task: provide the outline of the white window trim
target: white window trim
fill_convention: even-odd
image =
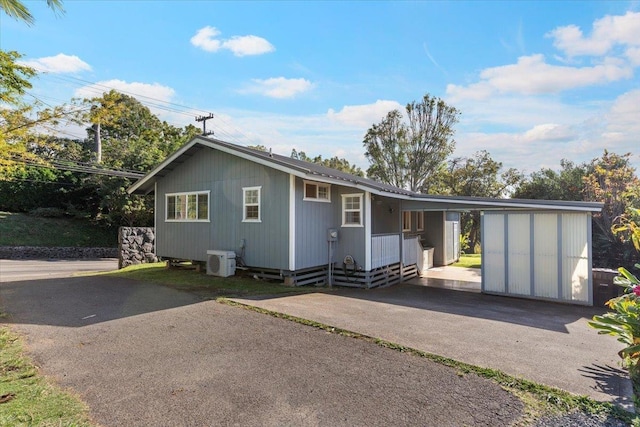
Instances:
[[[420,211],[416,213],[416,231],[424,231],[424,211]]]
[[[329,184],[312,181],[303,180],[303,201],[309,201],[325,203],[331,203],[331,185]],[[313,198],[314,197],[307,197],[306,192],[306,185],[312,185],[316,186],[316,194],[319,194],[320,187],[326,187],[328,199],[325,199],[317,197]]]
[[[353,194],[341,194],[342,200],[342,227],[363,227],[363,197],[363,193],[357,193]],[[359,203],[360,209],[356,210],[350,209],[349,212],[353,212],[360,211],[360,224],[346,224],[346,214],[347,210],[345,208],[345,201],[347,197],[359,197]]]
[[[411,231],[412,223],[412,212],[410,211],[403,211],[402,214],[402,231],[405,232],[409,232]],[[408,228],[405,227],[405,215],[407,215],[408,220],[407,222]]]
[[[261,223],[261,216],[262,212],[261,205],[261,186],[255,186],[253,187],[243,187],[242,199],[243,201],[243,210],[242,215],[243,219],[242,222],[255,223]],[[258,203],[254,204],[246,205],[246,193],[249,191],[253,191],[258,190]],[[252,218],[246,218],[246,206],[255,206],[258,206],[258,219]]]
[[[165,193],[165,222],[178,222],[182,223],[187,222],[210,222],[211,202],[210,191],[193,191],[189,192],[183,192]],[[207,219],[187,219],[189,218],[181,219],[168,219],[168,198],[171,196],[181,196],[198,195],[201,194],[207,194]],[[198,215],[198,202],[196,198],[196,218]]]

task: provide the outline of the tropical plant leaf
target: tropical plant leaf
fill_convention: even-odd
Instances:
[[[619,352],[626,356],[629,356],[635,353],[639,353],[640,351],[640,344],[636,344],[638,345],[634,345],[624,348]]]

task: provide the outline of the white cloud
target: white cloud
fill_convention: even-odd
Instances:
[[[523,140],[529,142],[554,141],[569,141],[577,136],[573,130],[569,126],[552,123],[536,125],[532,128],[526,131],[522,136]]]
[[[206,26],[197,31],[195,35],[190,39],[191,44],[204,50],[208,52],[215,52],[219,50],[222,44],[221,41],[214,38],[221,33],[215,27]]]
[[[570,57],[584,55],[600,56],[608,54],[616,45],[640,46],[640,12],[629,12],[624,15],[606,16],[593,22],[592,34],[586,38],[580,28],[574,25],[559,27],[547,34],[553,39],[554,46]]]
[[[39,58],[31,60],[20,61],[17,63],[33,68],[38,71],[55,74],[66,73],[76,73],[82,71],[90,71],[92,67],[77,56],[60,53],[60,54],[53,56]]]
[[[170,87],[156,83],[128,82],[120,80],[114,79],[113,80],[103,81],[77,89],[74,93],[74,97],[85,98],[89,98],[100,97],[104,93],[114,89],[122,93],[138,98],[141,102],[146,104],[150,102],[169,102],[175,96],[175,91]],[[150,110],[155,114],[162,117],[166,114],[166,110],[160,109],[150,106]]]
[[[606,120],[607,124],[606,131],[609,137],[619,141],[632,140],[636,143],[632,151],[637,152],[638,136],[640,133],[640,122],[638,119],[640,116],[640,89],[635,89],[621,95],[615,100],[606,116]]]
[[[556,101],[549,103],[549,111],[544,112],[544,103],[535,102],[526,107],[532,111],[539,110],[537,114],[517,116],[515,120],[510,120],[507,104],[501,109],[494,111],[490,105],[485,107],[491,114],[484,117],[488,123],[494,123],[494,131],[484,124],[477,129],[463,117],[459,131],[456,135],[456,155],[466,156],[481,149],[489,151],[494,159],[503,162],[506,167],[514,167],[529,173],[543,167],[558,168],[561,159],[565,158],[578,163],[587,162],[602,155],[604,149],[621,154],[629,152],[636,154],[632,159],[635,166],[640,166],[640,157],[637,156],[637,136],[640,132],[640,89],[634,89],[619,96],[609,104],[600,104],[589,107],[578,107]],[[515,129],[509,130],[503,124],[510,123]],[[523,100],[525,105],[530,100]],[[473,117],[470,121],[475,124]]]
[[[633,66],[640,66],[640,47],[632,47],[634,48],[629,48],[625,53],[630,62]]]
[[[384,100],[378,100],[372,104],[345,106],[338,112],[332,109],[328,109],[327,116],[332,120],[343,123],[347,125],[368,129],[372,124],[380,122],[390,111],[397,109],[403,112],[403,106],[396,101]]]
[[[226,49],[231,51],[234,55],[239,57],[253,55],[258,55],[268,53],[274,51],[275,47],[268,41],[264,38],[253,35],[239,36],[234,36],[226,40],[216,38],[221,34],[219,30],[209,25],[198,30],[194,36],[190,40],[191,44],[208,52],[216,52],[221,49]]]
[[[276,49],[265,39],[257,36],[249,35],[247,36],[235,36],[230,39],[223,42],[223,47],[232,51],[235,56],[240,56],[257,55],[271,52]]]
[[[303,78],[294,78],[290,79],[282,77],[275,77],[277,78],[261,79],[252,79],[253,84],[239,92],[244,93],[256,93],[268,97],[281,99],[294,97],[299,94],[309,90],[313,87],[313,83]]]
[[[519,57],[516,64],[487,68],[480,73],[480,81],[467,86],[460,86],[451,84],[447,86],[447,94],[454,100],[468,98],[478,100],[486,99],[496,93],[515,93],[525,95],[556,93],[570,89],[615,81],[633,77],[633,69],[619,60],[612,58],[607,58],[601,64],[589,67],[576,67],[553,65],[546,63],[544,56],[539,54],[528,56]]]

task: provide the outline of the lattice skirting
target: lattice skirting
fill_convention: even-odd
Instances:
[[[341,268],[335,266],[332,275],[332,285],[336,286],[366,288],[370,288],[390,286],[400,282],[400,271],[402,267],[402,280],[407,280],[418,276],[418,270],[415,264],[401,267],[399,263],[379,268],[369,271],[346,272]],[[316,285],[325,285],[327,282],[327,266],[321,266],[307,269],[292,271],[284,271],[268,269],[264,269],[248,267],[246,274],[262,279],[277,280],[283,280],[285,284],[293,286]]]

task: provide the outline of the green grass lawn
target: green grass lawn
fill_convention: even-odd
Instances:
[[[79,398],[52,385],[42,376],[38,374],[38,370],[25,355],[21,338],[6,327],[0,327],[0,426],[92,426],[88,413],[88,408]]]
[[[115,277],[119,277],[155,283],[178,289],[196,293],[204,297],[209,298],[243,296],[273,294],[302,293],[315,291],[315,287],[295,287],[285,286],[280,282],[257,280],[247,277],[236,276],[225,278],[208,275],[191,269],[181,268],[167,269],[164,262],[159,263],[145,264],[127,267],[123,269],[104,274]]]
[[[66,218],[42,218],[19,213],[0,212],[0,246],[29,246],[52,247],[117,247],[117,232],[113,230],[107,230],[96,226],[85,220]]]
[[[473,268],[481,268],[481,254],[461,254],[459,261],[451,265],[456,267]]]

